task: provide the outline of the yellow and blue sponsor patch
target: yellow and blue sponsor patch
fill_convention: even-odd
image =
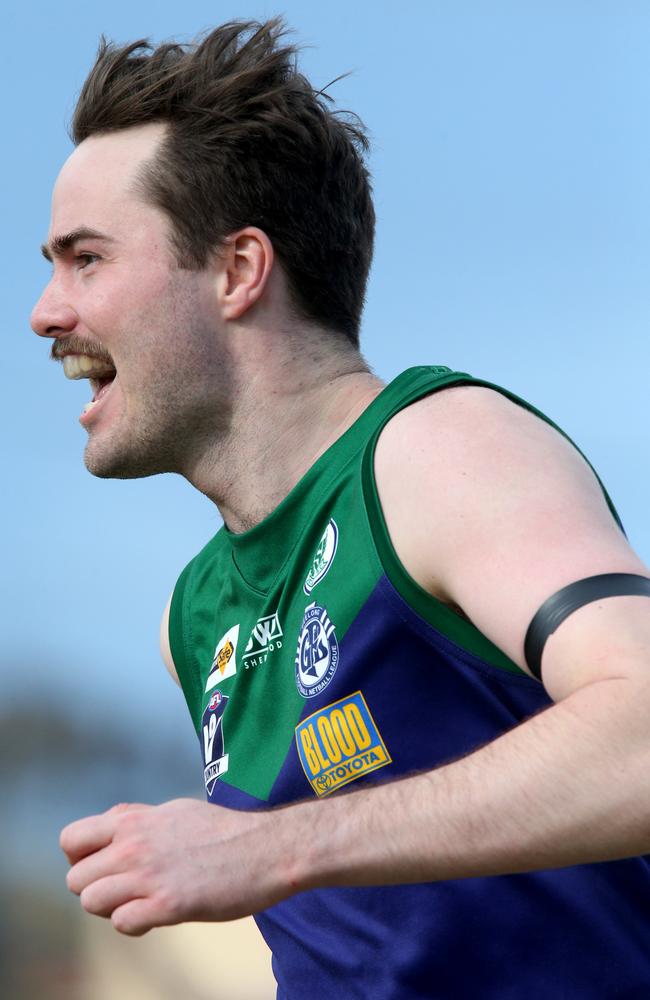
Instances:
[[[391,762],[391,758],[375,724],[362,693],[359,691],[317,711],[299,723],[295,730],[298,753],[306,776],[318,796],[323,797],[344,785]]]

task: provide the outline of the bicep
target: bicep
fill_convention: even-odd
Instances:
[[[578,451],[556,431],[534,415],[490,390],[449,390],[410,418],[412,496],[427,496],[420,519],[402,520],[401,529],[411,561],[422,585],[460,607],[470,620],[525,671],[524,640],[528,625],[540,606],[554,593],[579,579],[605,573],[650,574],[612,517],[596,477]],[[551,697],[557,700],[581,685],[614,673],[630,661],[631,649],[645,648],[650,610],[649,599],[619,597],[582,608],[564,622],[546,644],[542,660],[542,679]]]

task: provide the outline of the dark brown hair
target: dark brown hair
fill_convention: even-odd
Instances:
[[[76,145],[88,137],[151,122],[165,122],[169,129],[154,160],[146,165],[142,178],[147,198],[167,213],[172,225],[174,247],[180,266],[200,270],[229,234],[249,224],[266,231],[288,279],[294,307],[300,316],[343,334],[356,344],[373,244],[374,217],[369,177],[362,155],[369,149],[364,128],[358,117],[331,111],[331,99],[316,91],[297,68],[297,47],[284,43],[285,26],[280,18],[264,22],[234,22],[222,25],[191,45],[163,44],[154,49],[145,39],[120,47],[101,39],[97,58],[78,99],[70,131]]]

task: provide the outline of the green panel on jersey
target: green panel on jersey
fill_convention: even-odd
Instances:
[[[395,553],[386,528],[374,478],[374,450],[382,429],[395,413],[428,394],[454,385],[477,385],[497,390],[551,424],[548,418],[521,399],[499,387],[442,367],[423,367],[405,372],[384,389],[341,437],[316,461],[281,503],[264,520],[247,532],[235,535],[224,526],[182,572],[171,600],[169,636],[172,654],[197,733],[203,740],[203,717],[214,694],[222,700],[219,721],[223,750],[217,781],[262,800],[266,800],[294,742],[294,732],[302,714],[311,710],[313,693],[300,693],[296,676],[296,656],[310,604],[324,609],[339,647],[383,574],[416,613],[450,641],[510,675],[525,673],[470,622],[424,591],[407,573]],[[332,522],[341,528],[335,557],[315,559]]]
[[[305,609],[312,601],[324,606],[331,615],[339,644],[383,572],[381,563],[368,538],[368,523],[363,501],[359,469],[364,448],[377,422],[377,399],[358,421],[318,460],[270,516],[249,531],[235,535],[223,527],[182,574],[175,589],[170,612],[170,641],[174,659],[198,734],[210,691],[204,691],[217,643],[231,629],[239,625],[236,653],[237,672],[218,681],[218,690],[237,704],[237,712],[224,712],[223,729],[231,765],[219,780],[265,800],[283,763],[306,703],[295,683],[295,657]],[[302,590],[324,532],[331,518],[345,524],[344,556],[335,560],[310,596]],[[282,631],[281,648],[277,645],[264,664],[246,667],[244,652],[257,624],[276,615]]]

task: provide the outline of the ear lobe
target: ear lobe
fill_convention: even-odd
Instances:
[[[223,264],[221,290],[220,294],[223,317],[228,320],[235,320],[239,318],[261,298],[268,282],[274,262],[274,252],[271,242],[265,233],[257,227],[248,227],[229,236],[220,254]]]

